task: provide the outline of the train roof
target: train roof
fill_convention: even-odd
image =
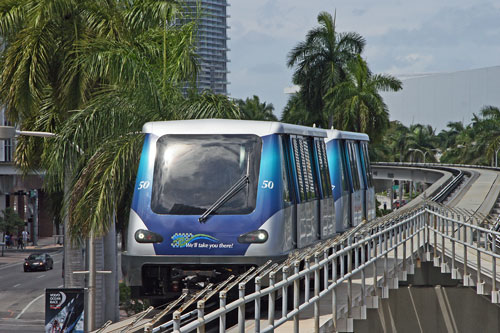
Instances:
[[[327,133],[324,129],[290,124],[278,122],[264,121],[241,120],[221,119],[201,119],[197,120],[187,120],[167,121],[149,122],[145,124],[142,129],[143,133],[151,133],[159,136],[169,134],[254,134],[259,136],[263,136],[273,134],[291,134],[313,136],[327,138]]]
[[[328,140],[337,139],[357,140],[362,141],[369,141],[369,137],[367,134],[363,133],[344,131],[337,130],[333,129],[329,130],[327,130],[327,132]]]

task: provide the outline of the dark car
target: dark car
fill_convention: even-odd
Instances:
[[[53,269],[53,260],[49,254],[45,253],[40,253],[42,254],[32,254],[27,258],[25,260],[24,267],[24,271],[44,270],[45,271],[49,269]]]

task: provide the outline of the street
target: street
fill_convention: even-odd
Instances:
[[[0,265],[0,332],[17,332],[21,333],[28,332],[44,332],[45,308],[45,288],[57,288],[63,286],[63,280],[61,275],[62,265],[62,251],[50,253],[54,260],[54,268],[48,271],[32,272],[23,272],[24,257],[28,256],[29,252],[18,253],[19,261],[8,264]]]

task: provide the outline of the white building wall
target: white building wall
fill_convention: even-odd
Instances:
[[[382,96],[389,109],[391,120],[398,120],[407,126],[418,123],[431,125],[439,131],[446,128],[447,123],[453,121],[463,121],[465,125],[471,122],[474,113],[478,114],[481,108],[486,105],[492,105],[500,107],[500,66],[448,73],[429,74],[412,77],[399,77],[403,82],[403,89],[398,92],[381,92]]]

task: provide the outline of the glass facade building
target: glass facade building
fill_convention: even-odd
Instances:
[[[228,15],[226,10],[229,5],[227,0],[186,0],[186,17],[196,17],[196,12],[198,7],[202,11],[198,27],[198,31],[197,52],[199,56],[200,65],[200,69],[197,80],[197,87],[199,91],[210,90],[215,93],[227,95],[227,87],[228,83],[227,78],[228,71],[227,66],[228,61],[227,54],[229,50],[227,46],[228,39],[226,30],[230,27],[227,24]]]

